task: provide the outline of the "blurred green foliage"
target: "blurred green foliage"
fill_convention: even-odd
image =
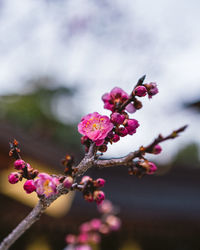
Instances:
[[[31,92],[20,94],[15,94],[3,96],[0,97],[0,120],[5,121],[11,123],[15,127],[21,128],[26,132],[41,138],[49,138],[54,142],[58,143],[63,146],[66,144],[76,148],[80,143],[80,136],[77,131],[77,123],[73,124],[71,123],[67,124],[60,120],[59,120],[54,108],[53,107],[55,98],[72,98],[75,94],[75,90],[64,87],[53,87],[49,84],[47,78],[44,85],[44,81],[37,81],[31,84],[34,86]],[[68,107],[64,107],[65,112],[70,112],[73,107],[68,105]]]

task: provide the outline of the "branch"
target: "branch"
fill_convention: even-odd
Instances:
[[[0,250],[4,250],[9,249],[9,248],[23,233],[27,230],[38,220],[45,209],[42,202],[40,200],[37,205],[34,208],[22,222],[21,220],[21,223],[4,239],[0,245]]]
[[[119,108],[118,111],[120,112],[125,109],[125,107],[135,99],[135,98],[132,94],[132,92],[130,96]],[[145,75],[140,78],[139,79],[137,83],[134,88],[134,90],[137,86],[142,85],[146,77],[146,75]]]
[[[153,147],[159,143],[160,143],[170,139],[174,139],[174,138],[178,137],[179,133],[183,132],[187,127],[187,125],[184,126],[172,132],[172,133],[165,137],[164,137],[161,135],[158,136],[152,143],[145,147],[141,146],[138,150],[134,151],[123,157],[110,159],[108,160],[102,160],[104,159],[97,160],[94,162],[97,167],[101,168],[105,167],[120,166],[129,166],[133,159],[138,158],[144,158],[142,157],[146,154],[144,153],[153,153]]]
[[[28,215],[25,219],[23,219],[19,225],[4,239],[0,245],[0,250],[6,250],[24,233],[38,220],[42,214],[46,209],[46,208],[50,206],[52,202],[53,202],[59,197],[64,194],[66,194],[69,192],[61,183],[58,188],[58,193],[47,198],[41,197],[38,203]],[[78,176],[84,174],[89,168],[93,166],[96,151],[96,147],[94,142],[90,147],[88,152],[83,159],[79,164],[77,167],[77,171],[75,176]]]

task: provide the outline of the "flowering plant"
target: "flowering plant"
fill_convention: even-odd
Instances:
[[[78,130],[82,135],[81,142],[85,148],[85,156],[78,165],[75,165],[73,157],[67,154],[62,161],[64,168],[64,175],[50,175],[46,173],[40,173],[29,164],[22,159],[20,154],[19,143],[15,140],[10,143],[10,150],[9,155],[15,159],[14,165],[15,171],[9,175],[8,180],[11,184],[15,184],[23,179],[27,179],[24,185],[24,189],[28,195],[33,192],[37,193],[39,200],[38,204],[24,220],[4,239],[0,245],[0,250],[7,249],[38,219],[48,206],[61,196],[75,190],[82,192],[84,200],[91,202],[96,202],[99,206],[105,198],[105,193],[100,189],[105,185],[105,180],[101,178],[94,180],[90,176],[85,176],[79,181],[78,177],[84,174],[89,169],[96,165],[99,168],[117,166],[126,166],[129,174],[140,177],[153,174],[157,170],[157,166],[146,158],[146,154],[159,154],[162,150],[160,143],[169,139],[173,139],[177,137],[179,133],[185,130],[186,125],[174,131],[166,137],[159,135],[153,142],[146,146],[141,146],[135,151],[129,153],[125,156],[112,159],[101,159],[102,154],[107,151],[109,144],[115,143],[125,136],[135,134],[139,125],[138,121],[129,115],[142,108],[142,102],[138,99],[147,96],[150,98],[158,93],[158,89],[156,83],[144,83],[145,75],[137,81],[137,83],[130,95],[120,88],[116,87],[112,89],[110,93],[106,93],[102,97],[104,104],[104,108],[111,111],[110,117],[102,115],[96,112],[87,115],[83,117],[78,125]],[[107,223],[113,223],[111,218]]]

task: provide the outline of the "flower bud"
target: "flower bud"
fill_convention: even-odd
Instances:
[[[14,164],[15,169],[20,170],[24,168],[25,166],[25,162],[21,159],[19,159],[15,161]]]
[[[147,93],[147,89],[143,86],[139,85],[141,86],[137,86],[134,91],[135,95],[141,97],[145,96]]]
[[[154,154],[160,154],[162,150],[161,146],[158,144],[154,146],[153,151]]]
[[[64,187],[68,189],[71,188],[71,187],[73,183],[73,178],[70,176],[68,176],[68,178],[67,176],[63,182]]]
[[[115,143],[119,141],[120,140],[120,136],[117,134],[116,133],[112,139],[113,142]]]
[[[29,194],[36,190],[36,188],[34,184],[34,181],[32,180],[27,180],[24,184],[24,190],[27,191],[25,192]]]
[[[101,204],[104,199],[105,199],[105,195],[103,191],[99,190],[96,190],[93,194],[94,200],[95,200],[97,204]]]
[[[124,120],[125,120],[125,116],[120,114],[121,113],[114,112],[113,114],[112,112],[111,118],[111,122],[115,123],[113,124],[119,124],[117,125],[123,124]]]
[[[18,182],[21,176],[18,172],[12,172],[8,177],[8,181],[12,184],[14,184]]]
[[[157,84],[154,82],[152,82],[148,84],[143,85],[146,87],[148,94],[149,98],[152,98],[152,96],[157,94],[158,92]]]
[[[150,175],[155,173],[157,169],[157,167],[154,163],[150,162],[148,162],[149,167],[150,167],[148,172],[146,173]]]
[[[122,137],[126,136],[128,134],[128,130],[125,128],[124,127],[120,127],[118,130],[119,135]]]
[[[106,181],[102,178],[98,178],[95,182],[95,186],[98,187],[103,187]]]
[[[139,124],[137,120],[133,119],[128,119],[126,125],[125,126],[128,131],[128,134],[132,135],[132,134],[136,133],[136,130],[139,126]]]

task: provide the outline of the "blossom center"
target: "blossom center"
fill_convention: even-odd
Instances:
[[[50,180],[46,180],[43,185],[44,190],[44,194],[48,196],[48,195],[52,193],[52,188],[49,186]]]

